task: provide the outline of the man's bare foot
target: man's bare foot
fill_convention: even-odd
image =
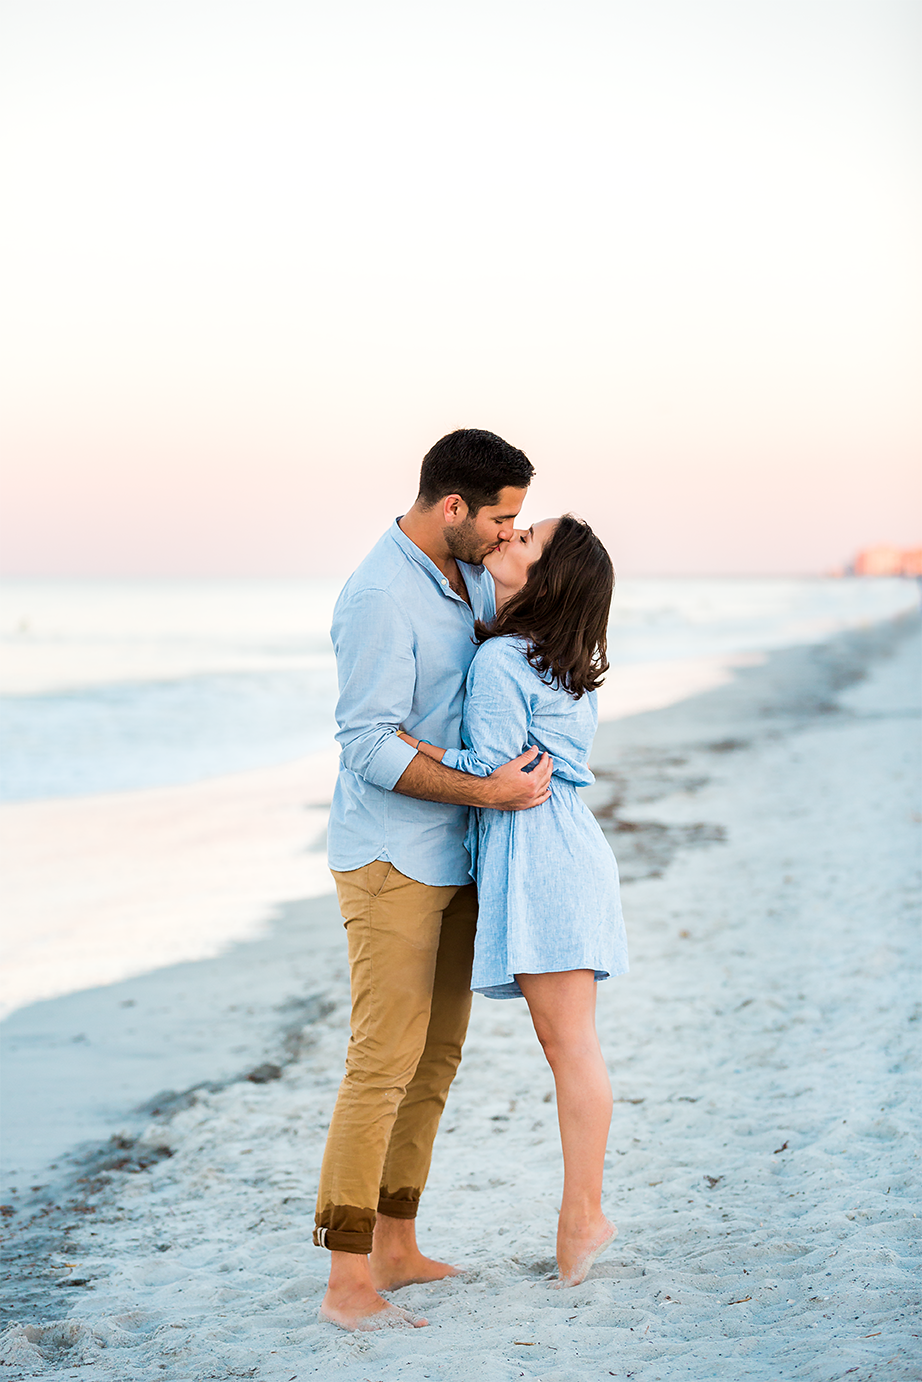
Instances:
[[[369,1267],[373,1284],[379,1290],[393,1290],[411,1284],[426,1283],[458,1275],[460,1269],[424,1256],[414,1245],[412,1249],[397,1253],[373,1252],[369,1259]]]
[[[561,1225],[558,1229],[557,1254],[559,1278],[555,1285],[562,1287],[576,1286],[584,1280],[594,1262],[616,1236],[617,1228],[603,1217],[592,1225],[565,1231]]]
[[[429,1322],[424,1318],[418,1318],[387,1301],[371,1288],[363,1287],[348,1292],[327,1290],[320,1308],[320,1317],[344,1329],[352,1331],[370,1331],[393,1328],[425,1327]]]

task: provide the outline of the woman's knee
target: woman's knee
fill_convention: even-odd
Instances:
[[[581,1065],[598,1059],[600,1054],[599,1044],[594,1029],[590,1032],[582,1032],[560,1031],[549,1028],[537,1034],[546,1058],[553,1069],[566,1066]]]

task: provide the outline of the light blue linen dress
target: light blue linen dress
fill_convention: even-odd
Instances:
[[[579,700],[549,684],[527,661],[524,641],[509,636],[492,638],[480,646],[468,672],[462,727],[463,750],[446,751],[443,764],[483,777],[533,744],[554,758],[550,800],[537,807],[523,811],[472,810],[468,841],[480,902],[471,988],[491,998],[522,996],[514,974],[593,969],[597,980],[627,972],[628,961],[616,862],[602,831],[575,789],[595,781],[587,763],[598,720],[596,694],[587,692]]]

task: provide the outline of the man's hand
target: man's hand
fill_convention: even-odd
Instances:
[[[528,772],[523,771],[527,764],[532,762],[539,750],[533,746],[521,755],[498,768],[484,780],[491,798],[485,804],[494,809],[507,810],[527,809],[541,804],[549,798],[553,761],[547,753],[543,753],[532,771]]]

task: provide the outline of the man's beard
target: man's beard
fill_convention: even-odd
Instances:
[[[454,559],[473,565],[481,565],[485,556],[491,549],[484,550],[484,540],[477,533],[474,520],[468,516],[457,526],[445,527],[444,532],[446,546]]]

